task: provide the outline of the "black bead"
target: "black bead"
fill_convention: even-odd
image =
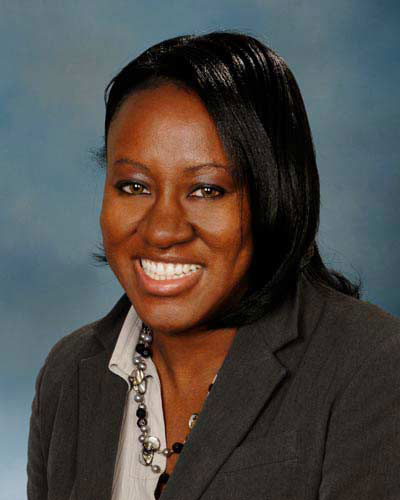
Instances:
[[[151,356],[151,350],[150,348],[147,348],[143,349],[143,350],[141,354],[143,357],[147,358]]]
[[[184,445],[182,444],[184,443],[176,442],[172,445],[172,449],[175,453],[179,454],[182,450]]]
[[[139,428],[144,425],[147,425],[147,420],[144,418],[140,418],[137,420],[137,424]]]
[[[146,358],[150,356],[151,354],[151,349],[143,343],[138,343],[136,346],[136,351],[144,357]]]
[[[142,352],[145,348],[146,350],[146,345],[143,343],[138,343],[136,346],[136,352],[139,352],[137,353],[142,354]]]
[[[142,408],[138,408],[136,412],[136,416],[141,419],[141,418],[145,418],[146,416],[146,410]]]

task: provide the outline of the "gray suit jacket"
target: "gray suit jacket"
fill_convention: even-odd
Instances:
[[[214,386],[192,431],[161,497],[166,500],[400,500],[400,321],[374,305],[334,292],[328,295],[301,278],[295,290],[279,307],[259,321],[239,329]],[[107,316],[76,331],[60,340],[51,351],[38,375],[30,425],[28,460],[28,500],[109,500],[119,436],[127,389],[126,382],[108,370],[108,363],[130,304],[125,294]]]

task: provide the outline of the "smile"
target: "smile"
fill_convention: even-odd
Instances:
[[[152,278],[158,280],[175,279],[179,279],[186,276],[191,273],[196,271],[202,267],[200,265],[192,264],[179,264],[158,262],[152,261],[148,259],[140,259],[141,266],[146,274]]]
[[[187,264],[157,263],[143,259],[134,259],[134,267],[140,285],[147,293],[155,295],[168,296],[177,295],[194,287],[198,282],[204,270],[203,266],[195,264]]]

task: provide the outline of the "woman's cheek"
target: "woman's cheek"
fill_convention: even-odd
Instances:
[[[117,240],[126,232],[127,220],[128,219],[127,215],[120,205],[119,203],[114,202],[111,200],[105,200],[103,204],[100,221],[103,237],[104,238],[111,241],[113,240]]]

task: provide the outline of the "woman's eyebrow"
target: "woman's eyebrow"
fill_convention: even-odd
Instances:
[[[209,162],[207,163],[190,166],[184,168],[182,172],[189,172],[191,173],[196,172],[202,169],[222,169],[231,174],[232,168],[230,165],[225,165],[213,162]],[[145,165],[141,163],[128,158],[122,157],[124,158],[120,158],[113,163],[113,166],[117,166],[126,164],[132,166],[149,174],[151,174],[151,169]]]

